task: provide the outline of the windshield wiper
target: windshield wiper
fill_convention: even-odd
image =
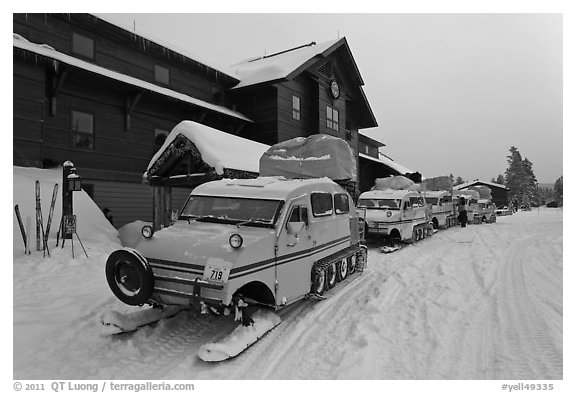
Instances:
[[[266,220],[261,218],[256,218],[258,219],[251,218],[251,219],[237,223],[236,226],[239,227],[242,225],[244,225],[252,223],[268,225],[272,224],[270,220]]]

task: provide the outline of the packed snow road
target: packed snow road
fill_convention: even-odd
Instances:
[[[541,209],[498,218],[495,224],[472,225],[439,231],[431,237],[390,254],[381,254],[375,244],[369,249],[368,268],[361,274],[353,274],[346,283],[331,290],[326,300],[304,300],[281,311],[282,323],[249,349],[237,357],[220,363],[205,363],[195,355],[200,345],[224,336],[236,326],[232,320],[186,312],[135,332],[112,337],[99,335],[98,317],[104,310],[121,307],[111,294],[101,299],[69,324],[39,340],[32,350],[18,352],[15,344],[14,378],[19,379],[335,379],[562,379],[563,358],[562,259],[562,209]]]

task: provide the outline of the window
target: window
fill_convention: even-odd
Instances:
[[[349,212],[349,204],[348,195],[346,194],[335,194],[334,197],[334,202],[335,210],[336,214],[344,214]]]
[[[332,130],[339,131],[339,112],[338,110],[331,107],[332,106],[327,106],[327,128]]]
[[[169,69],[155,64],[154,69],[154,81],[165,85],[169,85],[170,79],[170,74]]]
[[[290,215],[288,222],[304,222],[307,226],[308,224],[308,217],[307,208],[304,206],[298,206],[294,207]]]
[[[333,204],[332,195],[329,193],[311,193],[311,202],[313,215],[316,217],[327,216],[332,214],[333,208]]]
[[[163,144],[167,137],[169,133],[170,132],[162,129],[155,129],[154,132],[154,151],[157,151]]]
[[[72,33],[72,53],[76,54],[89,59],[94,59],[94,40],[85,36],[81,35],[77,33]]]
[[[93,114],[76,111],[72,111],[72,141],[73,147],[78,147],[92,149],[94,148],[94,118]]]
[[[300,119],[300,113],[301,109],[300,101],[300,97],[293,95],[292,98],[292,115],[293,119],[299,121]]]

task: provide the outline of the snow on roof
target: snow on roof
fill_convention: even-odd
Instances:
[[[251,120],[242,114],[222,106],[209,103],[175,91],[167,88],[161,87],[151,83],[114,71],[93,64],[57,51],[48,45],[32,43],[17,34],[13,34],[14,47],[29,51],[70,65],[87,71],[150,91],[204,108],[247,121],[251,122]]]
[[[474,181],[468,182],[460,184],[461,185],[454,186],[455,189],[460,190],[473,186],[477,184],[481,184],[486,185],[492,187],[496,187],[508,190],[508,188],[504,185],[497,183],[490,182],[484,181],[476,180]]]
[[[270,146],[221,131],[205,125],[191,121],[182,121],[172,130],[161,147],[152,158],[147,168],[147,172],[176,138],[178,135],[182,135],[191,141],[198,149],[204,162],[214,168],[217,174],[222,175],[225,168],[259,173],[259,160],[263,153],[268,150]]]
[[[393,189],[388,189],[384,190],[373,190],[367,191],[361,194],[359,198],[381,198],[385,199],[387,198],[398,199],[403,197],[411,193],[418,193],[418,190],[408,189],[399,190]]]
[[[339,41],[341,39],[337,39],[317,44],[306,46],[296,49],[258,58],[250,59],[231,66],[229,74],[242,81],[232,89],[234,89],[285,78],[309,60],[320,55]]]
[[[397,171],[399,175],[403,175],[407,173],[413,173],[416,172],[403,166],[390,159],[383,157],[379,159],[373,157],[365,154],[363,153],[359,153],[359,156],[363,158],[371,160],[382,164],[392,169]]]
[[[145,33],[132,31],[135,27],[120,21],[114,20],[112,15],[97,13],[99,14],[91,14],[98,18],[105,21],[130,33],[158,45],[184,56],[198,63],[200,63],[216,71],[226,75],[234,79],[236,79],[226,71],[208,60],[200,58],[197,54],[188,53],[188,51],[173,44],[165,41],[157,37],[154,37],[148,33]]]

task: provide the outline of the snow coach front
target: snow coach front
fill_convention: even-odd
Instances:
[[[430,231],[429,224],[430,220],[429,215],[423,195],[419,191],[399,189],[387,189],[383,190],[374,190],[365,192],[360,195],[357,206],[366,209],[366,231],[367,235],[376,235],[383,236],[392,240],[403,242],[412,242],[420,240],[428,235]]]

